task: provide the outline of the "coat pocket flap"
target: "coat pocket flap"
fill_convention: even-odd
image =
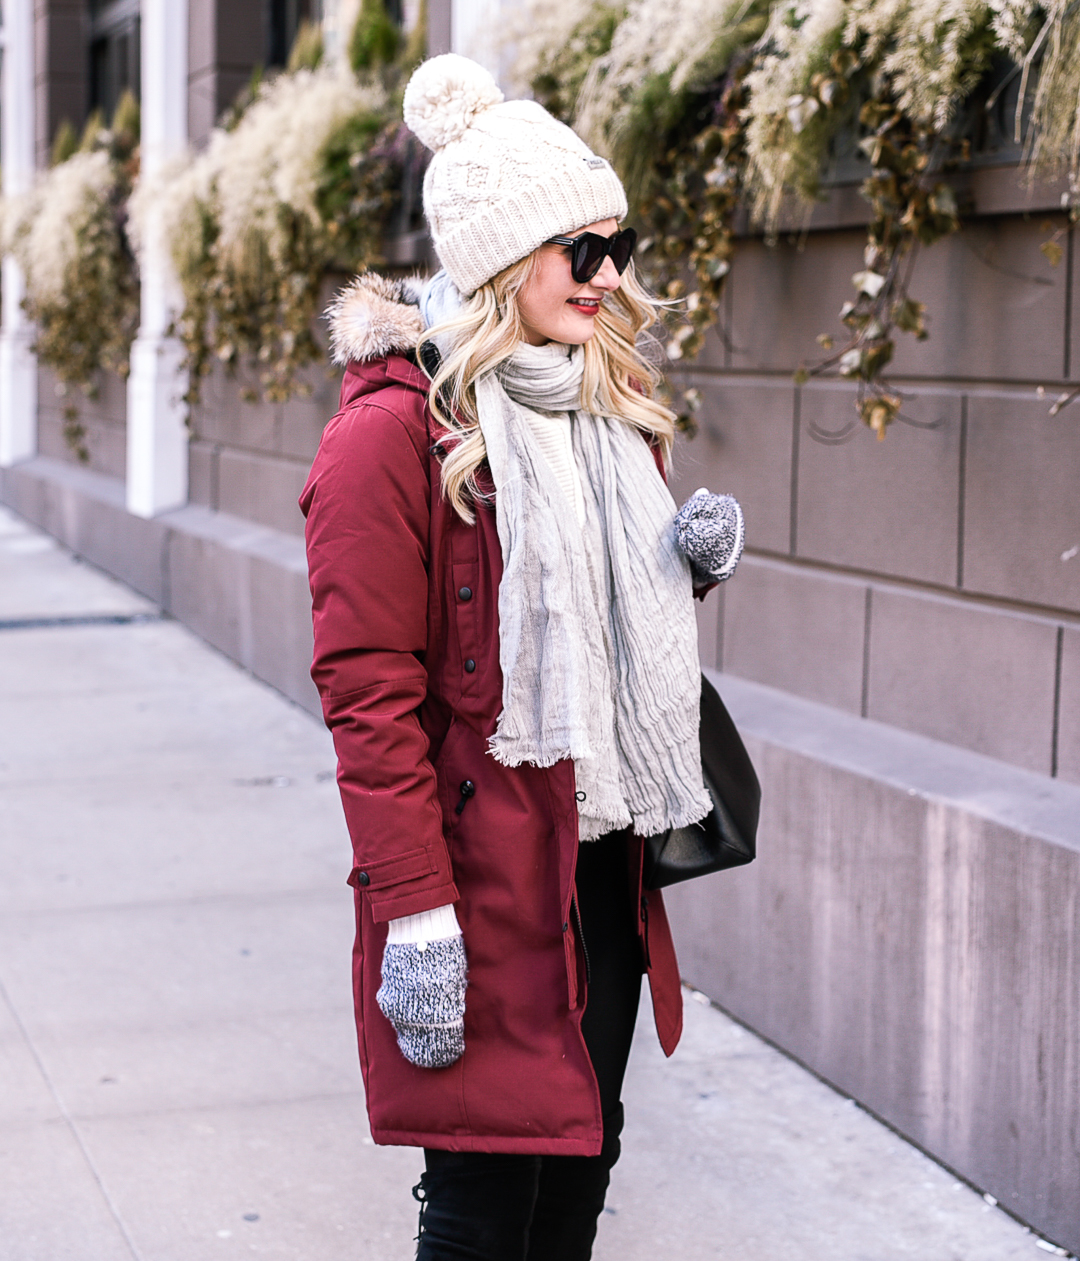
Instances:
[[[375,890],[419,878],[437,871],[435,857],[427,848],[417,848],[403,854],[354,867],[347,882],[355,888]]]

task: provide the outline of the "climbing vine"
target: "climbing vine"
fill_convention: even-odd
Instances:
[[[886,376],[898,336],[928,337],[932,317],[910,286],[916,254],[961,227],[951,174],[965,163],[981,117],[1009,94],[1013,140],[1028,170],[1066,176],[1070,213],[1080,195],[1080,0],[704,0],[570,0],[559,6],[536,0],[516,33],[518,79],[556,115],[574,124],[621,171],[641,237],[640,264],[673,313],[666,351],[673,362],[692,360],[717,318],[739,237],[750,224],[771,239],[806,217],[830,183],[859,171],[870,212],[863,262],[839,316],[843,333],[819,335],[820,351],[800,365],[799,376],[838,375],[857,382],[857,413],[880,437],[901,413],[902,398]],[[138,113],[128,98],[108,125],[94,118],[80,140],[67,128],[57,136],[54,165],[30,194],[2,205],[3,245],[21,260],[27,277],[26,307],[38,328],[37,351],[65,389],[93,391],[99,368],[125,372],[138,317],[137,246],[151,208],[164,226],[184,295],[175,328],[185,344],[192,400],[216,361],[233,370],[250,365],[248,395],[277,400],[303,388],[303,367],[322,356],[312,328],[325,275],[377,265],[387,230],[416,228],[425,153],[400,124],[400,96],[408,74],[423,55],[424,21],[406,38],[389,19],[382,0],[363,0],[343,65],[325,65],[318,27],[303,28],[284,73],[252,83],[223,118],[207,146],[153,181],[138,181]],[[85,436],[69,397],[68,441],[85,458]],[[1050,228],[1043,249],[1051,266],[1061,259],[1060,232]],[[682,424],[691,428],[698,399],[692,390],[682,393]]]
[[[248,366],[244,397],[280,401],[307,389],[302,369],[324,357],[313,330],[322,284],[328,272],[354,272],[379,263],[384,232],[402,209],[402,191],[422,173],[419,148],[400,123],[400,90],[410,68],[420,60],[422,29],[405,40],[379,0],[364,0],[350,40],[348,62],[325,65],[316,32],[301,32],[287,73],[254,84],[213,133],[208,146],[138,194],[140,216],[155,207],[162,216],[185,301],[175,327],[186,348],[190,403],[198,399],[202,382],[218,361],[231,371]]]
[[[53,371],[64,402],[64,435],[67,445],[82,462],[89,460],[85,429],[79,418],[78,395],[95,396],[101,368],[127,375],[130,347],[137,328],[139,292],[134,260],[124,232],[127,200],[138,171],[139,110],[129,93],[120,102],[108,127],[97,113],[88,121],[80,142],[69,127],[58,134],[54,164],[25,196],[8,200],[3,207],[4,247],[20,261],[26,278],[24,308],[36,327],[35,352]]]
[[[885,375],[899,334],[928,337],[927,309],[909,287],[917,252],[958,230],[962,221],[949,174],[968,159],[980,107],[990,108],[1010,84],[1016,92],[1014,135],[1030,168],[1068,175],[1073,199],[1080,184],[1080,140],[1076,109],[1059,103],[1080,100],[1080,3],[1026,4],[1003,0],[800,0],[635,0],[615,13],[605,2],[577,8],[567,40],[558,45],[540,22],[523,48],[518,71],[537,96],[611,158],[627,184],[632,218],[642,233],[641,265],[662,298],[680,300],[666,345],[672,361],[693,358],[720,314],[722,290],[746,219],[774,240],[782,224],[808,220],[809,211],[837,170],[865,169],[860,189],[871,208],[863,265],[852,277],[853,295],[839,313],[844,336],[819,335],[822,354],[799,365],[798,378],[831,373],[857,382],[857,414],[880,438],[901,412],[902,400]],[[693,390],[684,392],[681,425],[691,429],[699,398]],[[1051,265],[1061,254],[1053,236],[1043,246]]]
[[[102,369],[126,375],[139,316],[138,258],[150,215],[157,215],[172,254],[183,299],[174,326],[185,347],[190,401],[197,399],[201,384],[217,361],[232,370],[248,366],[246,396],[280,400],[305,387],[302,369],[323,355],[312,330],[326,273],[357,271],[380,262],[383,239],[390,227],[412,228],[409,194],[423,175],[424,154],[401,123],[400,96],[407,76],[423,56],[424,16],[407,37],[390,21],[382,0],[363,0],[343,63],[327,65],[318,26],[302,26],[285,70],[274,76],[257,75],[223,116],[202,152],[193,151],[152,180],[139,180],[138,106],[129,94],[108,126],[95,114],[80,138],[65,124],[57,132],[52,165],[27,195],[0,203],[3,250],[18,257],[26,276],[26,309],[37,328],[36,350],[66,395],[64,436],[81,461],[90,458],[73,391],[94,394]]]

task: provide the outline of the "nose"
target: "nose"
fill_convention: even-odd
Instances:
[[[604,260],[599,270],[592,278],[589,283],[596,288],[608,292],[613,292],[621,286],[621,276],[609,255]]]

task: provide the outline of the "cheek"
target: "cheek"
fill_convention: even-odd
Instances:
[[[537,270],[520,292],[519,305],[523,315],[528,319],[527,310],[538,316],[557,314],[568,296],[566,278],[562,273],[567,270],[564,260],[556,256],[547,255],[542,258]]]
[[[519,313],[523,321],[528,325],[534,325],[540,310],[537,301],[537,295],[534,286],[530,284],[522,289],[518,294],[517,303]]]

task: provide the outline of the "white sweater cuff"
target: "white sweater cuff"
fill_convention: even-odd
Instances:
[[[461,934],[453,904],[447,904],[436,909],[394,919],[388,922],[387,944],[418,944],[454,938]]]

